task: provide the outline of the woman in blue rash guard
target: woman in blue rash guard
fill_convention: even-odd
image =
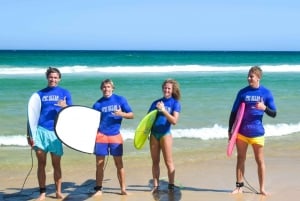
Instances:
[[[244,185],[243,181],[244,177],[246,156],[248,145],[252,145],[258,169],[259,189],[259,193],[263,195],[269,194],[265,190],[265,174],[264,149],[264,134],[265,132],[262,121],[264,113],[271,117],[276,117],[276,108],[273,96],[270,90],[259,84],[262,77],[262,72],[261,67],[255,66],[251,67],[248,73],[248,83],[249,85],[239,91],[234,102],[229,121],[229,139],[231,138],[230,133],[232,127],[237,113],[237,111],[241,102],[245,102],[245,110],[237,138],[236,144],[237,150],[236,179],[236,188],[231,192],[234,194],[243,192],[242,188]]]
[[[158,109],[159,112],[151,130],[150,141],[150,149],[152,161],[153,188],[152,192],[158,190],[159,184],[160,169],[159,165],[160,161],[160,152],[162,152],[165,164],[167,168],[169,184],[168,187],[169,191],[174,189],[175,170],[172,154],[172,149],[173,139],[171,133],[171,125],[175,125],[179,118],[179,114],[181,110],[181,105],[179,101],[181,96],[178,82],[172,79],[167,79],[163,82],[162,87],[163,97],[157,100],[152,103],[148,112],[150,112],[155,109]]]

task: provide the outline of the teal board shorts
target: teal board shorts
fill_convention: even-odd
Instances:
[[[52,153],[58,156],[62,156],[63,154],[63,147],[61,142],[57,137],[54,132],[55,131],[50,131],[44,128],[39,126],[37,129],[36,135],[33,136],[33,143],[34,141],[33,148],[36,150],[40,149],[47,153],[48,152]]]

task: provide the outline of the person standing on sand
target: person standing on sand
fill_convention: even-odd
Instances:
[[[102,184],[104,176],[104,169],[105,157],[110,154],[113,156],[116,168],[117,168],[117,176],[121,189],[121,195],[127,195],[125,181],[125,173],[122,156],[123,156],[123,140],[122,136],[120,132],[121,123],[123,118],[129,119],[133,119],[134,117],[132,110],[127,101],[124,97],[114,94],[113,91],[115,88],[113,81],[109,79],[104,79],[101,84],[100,89],[102,92],[103,96],[93,105],[93,109],[97,110],[101,112],[101,118],[99,124],[98,132],[96,138],[95,150],[96,160],[96,181],[95,192],[94,196],[102,195]]]
[[[54,132],[54,121],[59,111],[63,108],[67,106],[72,104],[72,100],[71,95],[68,90],[65,89],[58,86],[61,79],[61,75],[60,71],[56,68],[49,67],[46,72],[46,77],[48,81],[48,86],[36,93],[40,96],[41,103],[41,107],[40,114],[38,122],[38,127],[36,133],[31,133],[29,127],[27,136],[28,144],[35,150],[38,163],[37,175],[40,191],[40,195],[38,200],[46,200],[46,174],[45,170],[46,166],[47,154],[49,151],[51,155],[52,164],[54,171],[53,175],[55,183],[56,191],[56,198],[62,199],[63,197],[61,190],[62,181],[61,164],[61,157],[63,154],[63,149],[61,141],[57,138]]]
[[[148,112],[150,112],[153,110],[158,109],[159,112],[151,130],[150,139],[150,150],[152,161],[153,188],[152,192],[153,192],[159,189],[159,183],[160,169],[159,165],[160,161],[160,153],[162,152],[166,167],[167,167],[169,184],[168,185],[169,190],[174,190],[175,171],[175,167],[173,161],[172,153],[172,149],[173,139],[171,133],[171,125],[175,125],[179,118],[179,114],[181,110],[181,106],[179,101],[181,97],[180,89],[178,82],[172,79],[167,79],[163,82],[162,87],[163,97],[159,99],[154,101],[151,105]]]
[[[230,132],[234,123],[238,108],[241,102],[245,102],[245,110],[237,138],[236,144],[237,150],[236,179],[236,187],[231,194],[242,193],[242,188],[244,185],[243,181],[244,177],[246,156],[248,145],[252,145],[255,157],[256,162],[258,167],[258,172],[259,186],[260,190],[259,193],[263,195],[269,194],[265,190],[265,174],[264,147],[264,133],[265,133],[262,121],[265,112],[268,116],[275,117],[276,115],[276,108],[273,96],[271,92],[266,88],[260,85],[260,80],[262,77],[262,72],[261,67],[255,66],[251,67],[248,73],[248,86],[244,88],[239,91],[234,102],[229,120],[229,140],[231,137]]]

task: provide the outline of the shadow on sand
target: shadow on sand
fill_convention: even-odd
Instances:
[[[168,190],[168,182],[164,180],[160,180],[160,186],[158,190],[151,192],[151,188],[152,180],[149,180],[148,185],[129,185],[127,189],[128,192],[147,192],[152,193],[153,199],[156,201],[178,201],[183,200],[182,195],[183,191],[207,192],[211,192],[228,193],[232,190],[213,189],[199,188],[183,186],[175,186],[174,190]],[[62,201],[71,201],[86,200],[92,197],[94,193],[95,180],[90,179],[78,185],[72,182],[63,182],[62,187],[63,193],[66,197]],[[39,195],[39,188],[30,188],[22,189],[12,188],[8,188],[5,190],[15,192],[11,193],[0,192],[0,200],[8,201],[31,200],[36,199]],[[54,198],[55,194],[55,187],[52,183],[51,185],[47,185],[47,197]],[[114,188],[104,187],[103,192],[110,194],[120,194],[120,188]],[[104,183],[110,180],[111,179],[106,179]]]

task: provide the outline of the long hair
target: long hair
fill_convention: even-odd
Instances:
[[[165,80],[162,85],[162,89],[164,88],[165,84],[169,83],[172,84],[173,89],[172,90],[172,97],[177,100],[180,100],[181,96],[181,94],[179,84],[176,80],[169,78]]]

